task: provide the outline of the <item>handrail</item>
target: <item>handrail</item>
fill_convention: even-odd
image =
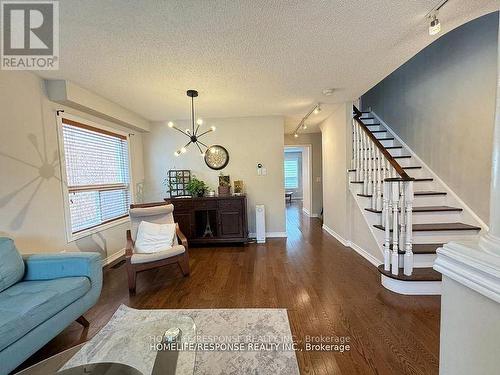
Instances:
[[[410,181],[415,180],[409,176],[394,158],[373,134],[361,120],[362,112],[360,111],[353,104],[353,110],[355,114],[353,117],[375,145],[386,158],[393,167],[398,175],[401,176],[402,181]]]

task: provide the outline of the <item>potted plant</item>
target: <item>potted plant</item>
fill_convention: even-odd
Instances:
[[[231,187],[230,182],[230,176],[226,176],[221,173],[219,176],[219,180],[218,193],[220,196],[229,195],[230,195],[230,191]]]
[[[186,187],[186,190],[194,197],[203,197],[205,193],[209,188],[207,184],[204,181],[197,179],[194,175],[189,182]]]

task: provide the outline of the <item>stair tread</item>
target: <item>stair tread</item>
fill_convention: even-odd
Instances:
[[[394,140],[394,137],[388,137],[384,138],[377,138],[378,141],[387,141]]]
[[[386,130],[373,130],[370,132],[374,134],[377,133],[385,133],[388,131]]]
[[[477,231],[482,229],[476,226],[458,222],[452,223],[436,223],[414,224],[412,226],[412,231],[447,231],[464,230],[468,230]],[[381,230],[386,230],[382,225],[376,224],[374,227]]]
[[[384,148],[388,149],[401,149],[404,147],[400,146],[389,146]]]
[[[447,193],[446,192],[432,191],[415,191],[414,194],[414,196],[424,196],[441,195],[447,195]],[[367,197],[372,197],[372,194],[357,194],[358,196]]]
[[[366,124],[364,125],[368,127],[373,126],[379,126],[382,124],[378,123],[374,123],[370,124]]]
[[[433,178],[417,178],[413,181],[416,182],[432,182],[433,180]],[[355,183],[360,184],[364,183],[364,181],[351,181],[351,183]],[[350,172],[354,172],[355,170],[355,169],[353,170],[349,170]]]
[[[447,206],[422,206],[418,207],[413,207],[413,213],[434,212],[448,212],[463,211],[463,209],[462,208]],[[365,210],[370,212],[377,213],[382,213],[382,210],[378,210],[370,208],[365,208]]]
[[[419,166],[406,166],[401,168],[405,169],[420,169],[423,167]]]
[[[399,270],[398,275],[394,275],[389,271],[384,271],[384,265],[380,265],[378,268],[379,272],[384,275],[391,278],[403,281],[442,281],[442,275],[431,267],[423,268],[414,268],[411,276],[404,275],[402,267]]]

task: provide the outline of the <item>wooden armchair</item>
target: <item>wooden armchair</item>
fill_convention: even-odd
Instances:
[[[128,275],[128,279],[129,291],[134,293],[136,288],[136,281],[137,273],[175,263],[178,263],[184,276],[188,276],[190,272],[189,264],[188,245],[187,239],[176,222],[176,236],[173,247],[167,250],[149,254],[139,253],[134,253],[134,246],[137,235],[138,228],[141,221],[145,221],[160,224],[174,223],[173,215],[174,205],[163,202],[161,203],[155,203],[131,205],[129,213],[131,221],[131,230],[127,230],[127,242],[125,255],[126,259],[126,267]]]

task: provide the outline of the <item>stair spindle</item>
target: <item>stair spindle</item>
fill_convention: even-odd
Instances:
[[[398,226],[399,206],[399,182],[391,182],[391,193],[392,215],[393,222],[392,229],[393,227],[392,236],[392,252],[391,263],[392,267],[391,270],[392,274],[397,275],[399,271],[399,258],[398,251],[399,247],[398,242],[398,234],[399,230]]]
[[[383,205],[382,220],[382,224],[385,228],[384,237],[384,269],[387,271],[391,270],[391,262],[390,239],[391,241],[390,232],[390,210],[393,208],[390,204],[390,196],[391,192],[390,187],[391,186],[389,182],[384,182],[383,185],[384,192],[383,195]]]
[[[376,182],[376,190],[375,209],[377,210],[381,210],[382,208],[382,176],[382,155],[379,149],[378,148],[376,153],[377,161],[377,167],[376,171],[377,175]]]
[[[413,187],[413,181],[405,181],[405,202],[406,224],[406,240],[405,244],[404,267],[404,274],[408,276],[412,275],[414,263],[412,248],[412,222],[413,202],[414,198]]]

